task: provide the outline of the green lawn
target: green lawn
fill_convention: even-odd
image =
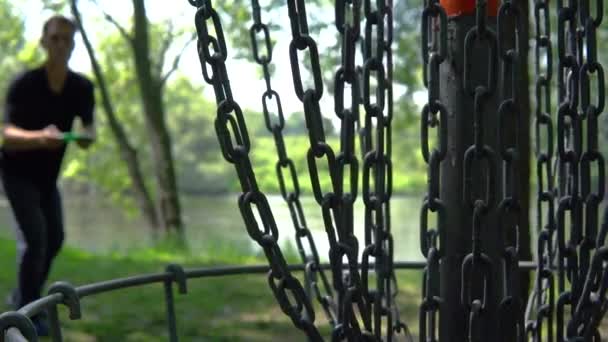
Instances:
[[[188,283],[188,295],[175,294],[178,330],[181,341],[276,341],[288,339],[292,341],[306,341],[305,337],[280,310],[268,286],[265,275],[237,276],[191,279]],[[167,341],[163,287],[161,283],[129,289],[83,298],[81,302],[83,318],[77,321],[70,321],[65,308],[60,309],[65,341]],[[163,271],[165,266],[172,258],[170,252],[158,253],[133,253],[129,256],[104,256],[94,255],[72,248],[65,248],[56,260],[50,281],[66,280],[77,286],[103,280]],[[398,271],[398,280],[401,292],[397,299],[403,316],[414,332],[420,295],[419,288],[421,273],[414,271]],[[8,293],[15,283],[15,247],[13,241],[0,238],[0,294]],[[220,264],[238,264],[244,261],[219,256],[216,261],[200,260],[191,260],[186,256],[175,255],[174,259],[179,261],[185,269],[213,266]],[[317,324],[328,337],[329,327],[320,306],[316,305]],[[264,260],[254,258],[247,263],[264,264]]]

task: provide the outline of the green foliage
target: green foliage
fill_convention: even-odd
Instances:
[[[98,105],[96,111],[97,131],[98,137],[97,141],[88,152],[91,156],[75,148],[70,150],[64,162],[64,171],[63,175],[67,180],[88,182],[105,192],[120,205],[130,212],[135,212],[136,208],[132,198],[128,194],[132,187],[126,166],[121,160],[118,151],[118,146],[114,140],[113,135],[107,122],[107,117],[103,115],[101,105]],[[141,106],[139,101],[134,73],[129,49],[118,34],[101,37],[97,56],[102,66],[106,82],[112,86],[108,88],[117,117],[123,124],[132,143],[136,146],[140,146],[144,142],[145,126],[140,114]],[[139,156],[145,166],[141,168],[147,171],[149,177],[151,169],[144,153]],[[96,99],[101,100],[100,88],[96,87]]]
[[[165,83],[165,94],[164,103],[167,110],[167,123],[171,132],[176,165],[177,179],[181,188],[190,192],[218,192],[225,191],[228,185],[225,177],[227,164],[221,163],[213,126],[215,107],[201,97],[203,91],[202,87],[194,85],[191,80],[178,72]],[[116,115],[126,130],[130,141],[138,151],[138,156],[149,187],[154,193],[153,170],[149,147],[146,122],[141,114],[143,110],[139,97],[130,48],[118,34],[114,33],[100,38],[98,57],[108,84]],[[64,176],[70,180],[88,181],[104,191],[130,211],[135,210],[133,199],[129,195],[132,186],[126,167],[122,162],[105,115],[98,112],[97,118],[99,139],[94,148],[90,151],[94,158],[86,158],[84,154],[74,150],[69,153],[64,167]],[[151,43],[154,49],[160,49],[162,34],[151,34]],[[153,31],[159,30],[157,25],[151,25]],[[98,100],[102,96],[97,94]]]
[[[181,190],[191,193],[213,193],[226,191],[228,184],[226,177],[227,171],[231,166],[224,162],[220,153],[214,127],[215,105],[201,97],[203,91],[200,86],[194,86],[189,79],[181,76],[170,82],[166,92],[166,103],[168,123],[172,136],[174,155],[176,162],[176,169]]]
[[[294,135],[307,136],[308,134],[308,130],[307,128],[305,114],[302,112],[297,112],[291,114],[286,120],[284,131],[284,135],[289,135],[296,136]],[[323,117],[322,120],[324,131],[327,136],[336,136],[339,132],[337,132],[331,120],[327,117]]]
[[[194,84],[193,79],[179,71],[167,81],[164,103],[167,113],[166,119],[171,133],[178,183],[181,191],[189,193],[213,193],[241,190],[233,166],[225,161],[221,155],[214,127],[216,105],[203,97],[203,87]],[[425,165],[419,153],[419,109],[413,101],[413,94],[422,89],[419,50],[419,35],[418,18],[421,4],[414,0],[396,2],[394,10],[395,30],[394,36],[395,90],[395,107],[393,125],[393,184],[395,192],[408,193],[422,191],[426,185]],[[138,154],[149,186],[153,185],[153,165],[147,148],[149,144],[137,88],[130,48],[116,31],[110,29],[111,34],[99,33],[97,50],[110,87],[111,94],[118,117],[125,126],[131,141],[139,150]],[[121,161],[104,115],[98,115],[100,139],[89,157],[73,149],[70,154],[63,173],[71,180],[90,181],[126,208],[136,208],[129,195],[131,186],[126,168]],[[277,156],[272,136],[267,130],[261,113],[243,108],[252,142],[251,160],[260,186],[265,191],[275,193],[279,191],[276,169]],[[230,54],[251,59],[249,29],[251,22],[249,2],[231,0],[214,3],[222,18],[224,33],[231,44]],[[309,146],[304,113],[286,113],[285,142],[289,155],[295,162],[301,189],[304,194],[312,195],[306,154]],[[167,43],[176,44],[192,31],[191,25],[174,22],[150,22],[151,61],[158,71],[169,62],[161,55]],[[338,34],[332,23],[333,15],[327,15],[335,4],[331,1],[306,2],[311,33],[319,41],[338,43],[340,41],[322,38]],[[287,10],[283,1],[272,0],[261,3],[264,21],[275,31],[285,22]],[[333,73],[338,66],[340,49],[324,46],[319,49],[326,82],[326,95],[332,91]],[[326,133],[335,151],[339,151],[339,140],[329,118],[324,118]],[[329,188],[329,177],[321,170],[321,182],[324,189]],[[275,56],[275,63],[288,62],[285,56]],[[175,27],[175,35],[169,35],[166,27]],[[325,161],[320,159],[319,168],[326,168]],[[281,22],[272,19],[278,16],[285,18]]]
[[[404,152],[393,159],[397,159],[393,165],[393,188],[396,193],[417,193],[422,191],[426,184],[426,165],[420,154],[419,149],[407,150],[402,146]],[[276,170],[277,156],[273,136],[259,136],[254,138],[251,154],[251,159],[259,186],[264,192],[275,193],[281,191]],[[288,155],[294,162],[296,169],[299,185],[303,195],[313,195],[308,164],[306,156],[308,152],[310,144],[307,136],[299,135],[289,135],[284,138]],[[322,159],[317,161],[320,175],[320,181],[322,189],[331,189],[327,168],[327,162]],[[339,139],[335,137],[327,140],[334,150],[339,152]],[[288,188],[292,189],[289,170],[285,169],[283,171]],[[409,146],[413,144],[412,139],[418,136],[403,138],[404,145]],[[235,176],[232,188],[236,191],[238,187],[238,182]],[[359,189],[361,189],[361,177],[359,177]],[[359,157],[361,168],[362,159]]]
[[[67,5],[67,1],[63,0],[42,0],[43,3],[45,8],[51,10],[55,12],[61,12]]]
[[[24,69],[26,65],[28,66],[37,61],[41,55],[37,48],[37,44],[26,44],[24,37],[25,28],[24,23],[24,19],[17,12],[12,1],[6,0],[0,0],[0,17],[3,19],[0,23],[0,51],[2,51],[2,57],[0,60],[0,101],[4,102],[6,90],[10,81],[16,74]]]
[[[178,183],[181,191],[189,193],[212,193],[241,190],[232,166],[222,159],[214,127],[215,104],[202,97],[203,89],[178,71],[166,84],[164,104],[167,111],[166,119],[171,133]],[[394,164],[394,187],[397,192],[412,192],[423,188],[425,183],[424,165],[418,155],[417,110],[410,95],[419,88],[420,68],[403,67],[410,58],[417,58],[417,29],[412,26],[412,16],[418,14],[410,4],[400,3],[395,7],[396,33],[396,62],[395,77],[405,91],[397,92],[394,131],[406,132],[394,135],[394,155],[406,158]],[[118,33],[97,35],[98,55],[108,82],[118,119],[125,125],[132,144],[136,147],[148,184],[154,193],[153,166],[147,147],[149,143],[137,88],[130,48]],[[87,157],[75,149],[69,153],[64,175],[71,180],[92,182],[126,208],[135,209],[129,194],[131,186],[126,167],[122,163],[104,115],[98,115],[100,139],[91,152],[94,157]],[[261,114],[244,108],[249,133],[253,142],[251,159],[261,188],[269,192],[279,192],[276,170],[276,149],[271,135],[266,128]],[[238,56],[251,58],[249,33],[250,15],[250,3],[237,1],[216,2],[221,15],[225,33],[232,44],[231,50]],[[285,142],[289,154],[296,164],[300,186],[305,194],[312,194],[306,154],[309,146],[305,121],[303,112],[286,115]],[[177,27],[175,22],[150,23],[151,62],[159,73],[166,62],[163,52],[167,43],[174,44],[187,35],[192,28],[188,25],[174,30],[171,36],[166,27]],[[335,28],[326,21],[327,15],[319,15],[334,5],[332,1],[307,2],[312,34],[336,34]],[[328,83],[327,89],[331,90],[332,75],[339,61],[339,49],[322,48],[322,60]],[[285,3],[278,1],[262,2],[265,21],[271,23],[271,30],[278,29],[271,17],[286,13]],[[339,142],[329,118],[324,118],[326,133],[335,151],[339,151]],[[329,177],[321,170],[321,182],[324,189],[329,187]],[[328,166],[322,159],[317,166],[322,170]]]

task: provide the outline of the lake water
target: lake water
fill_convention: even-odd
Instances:
[[[102,196],[74,196],[64,195],[64,206],[66,226],[66,244],[96,253],[126,252],[133,249],[144,248],[152,244],[151,234],[140,218],[130,217]],[[194,254],[198,250],[212,253],[218,249],[238,251],[237,255],[258,254],[262,251],[247,233],[237,203],[238,194],[216,196],[186,196],[182,198],[183,214],[186,227],[185,233],[190,247]],[[419,246],[419,213],[423,197],[394,197],[391,204],[392,228],[395,245],[395,260],[423,260]],[[307,223],[311,231],[322,260],[327,260],[328,243],[319,206],[312,197],[303,197],[302,203]],[[271,195],[268,199],[279,229],[280,246],[284,247],[288,245],[295,246],[294,231],[288,208],[280,195]],[[4,199],[0,204],[0,235],[13,237],[13,224],[9,206]],[[360,198],[355,207],[355,231],[362,247],[364,208]]]

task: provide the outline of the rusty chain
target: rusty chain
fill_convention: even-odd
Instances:
[[[520,41],[518,34],[522,31],[524,19],[516,1],[507,0],[502,2],[498,12],[497,25],[497,48],[501,63],[501,96],[502,100],[498,108],[498,147],[502,161],[502,173],[504,180],[503,198],[498,206],[499,246],[504,246],[503,257],[503,275],[504,292],[498,306],[499,328],[499,335],[503,341],[525,341],[524,324],[522,312],[523,303],[519,293],[518,242],[521,206],[519,200],[519,186],[521,149],[517,135],[509,134],[509,132],[516,132],[521,123],[521,111],[518,100],[518,86],[520,82],[518,67],[522,61]]]
[[[447,152],[447,124],[448,110],[439,97],[440,82],[439,75],[439,67],[445,60],[447,56],[447,17],[446,13],[437,0],[428,0],[422,14],[422,37],[421,42],[424,76],[424,82],[428,89],[428,99],[421,112],[421,145],[423,158],[428,165],[428,190],[421,209],[420,228],[420,243],[421,251],[427,262],[423,277],[423,298],[419,312],[419,327],[420,341],[436,341],[437,327],[440,306],[442,301],[439,291],[439,264],[442,257],[442,251],[441,247],[445,242],[445,229],[446,207],[440,196],[440,163],[445,159]],[[431,128],[437,128],[437,134],[438,146],[430,148],[432,140],[428,133]],[[437,228],[429,228],[429,216],[431,212],[437,214]]]
[[[604,110],[605,100],[604,70],[597,57],[597,30],[603,19],[603,1],[582,0],[560,7],[564,23],[572,20],[575,31],[568,34],[575,36],[568,40],[576,43],[569,54],[566,44],[561,44],[566,53],[559,54],[565,61],[576,58],[576,63],[572,62],[579,70],[570,67],[572,72],[578,71],[577,77],[571,77],[576,84],[571,87],[577,87],[579,93],[568,96],[571,111],[576,118],[573,125],[574,153],[578,160],[579,171],[571,178],[578,176],[580,180],[577,197],[571,196],[571,205],[574,209],[575,223],[578,227],[572,225],[569,242],[566,250],[578,248],[578,255],[572,257],[568,253],[566,276],[570,279],[571,289],[561,293],[560,298],[565,296],[564,303],[571,305],[571,314],[565,330],[565,337],[569,340],[601,341],[601,337],[598,330],[599,323],[605,312],[606,302],[606,286],[607,274],[604,266],[606,258],[604,246],[606,232],[598,230],[598,209],[604,197],[605,185],[605,165],[603,156],[598,149],[598,118]],[[595,90],[591,85],[591,78],[594,74],[597,78]],[[597,175],[598,182],[594,187],[591,181],[593,175]],[[558,320],[563,324],[565,320],[560,310]],[[558,334],[565,329],[561,324],[558,328]],[[595,3],[595,14],[592,9],[591,3]],[[591,169],[594,162],[596,165],[595,172]],[[578,94],[578,101],[574,98]],[[583,127],[586,120],[586,129]]]
[[[482,240],[482,230],[486,225],[484,220],[488,213],[494,209],[496,204],[497,190],[496,152],[484,140],[484,112],[489,101],[496,89],[496,69],[498,50],[496,34],[487,24],[487,4],[485,0],[476,0],[475,23],[465,36],[464,53],[463,87],[466,94],[473,98],[473,116],[474,142],[466,151],[464,155],[464,176],[463,199],[468,209],[472,211],[472,252],[465,256],[462,264],[461,287],[461,303],[469,313],[468,340],[472,342],[482,341],[481,331],[492,285],[493,264],[489,256],[483,251]],[[485,80],[480,80],[476,83],[472,76],[474,68],[473,61],[473,54],[477,44],[479,49],[484,49],[488,67]],[[476,183],[483,183],[481,190],[475,191],[474,180],[476,176],[486,177],[484,181]]]
[[[463,200],[472,215],[471,251],[462,262],[461,305],[468,311],[468,341],[480,341],[495,267],[501,267],[502,286],[498,308],[500,334],[504,340],[599,341],[598,324],[608,309],[606,294],[608,287],[608,250],[603,246],[608,232],[598,226],[598,213],[604,194],[604,159],[598,148],[598,118],[605,106],[604,71],[597,57],[597,29],[603,20],[603,0],[557,0],[557,95],[556,135],[552,115],[551,89],[553,68],[549,0],[534,0],[535,38],[535,140],[537,199],[538,259],[534,289],[525,318],[520,315],[524,307],[518,294],[518,236],[520,148],[518,139],[508,134],[509,129],[523,124],[517,95],[518,63],[523,63],[518,35],[525,20],[515,0],[502,0],[498,15],[496,32],[488,26],[485,0],[476,0],[475,25],[465,34],[463,88],[473,101],[473,144],[465,151]],[[325,138],[320,103],[324,91],[317,43],[309,34],[305,0],[287,0],[291,37],[289,53],[295,93],[303,105],[310,146],[306,157],[315,200],[319,204],[330,247],[331,283],[319,268],[319,258],[299,200],[299,185],[293,161],[288,157],[282,133],[285,122],[279,95],[271,86],[272,45],[268,26],[263,23],[258,0],[251,0],[253,24],[250,29],[253,58],[262,68],[267,86],[262,98],[266,127],[274,136],[278,158],[276,169],[282,195],[289,208],[296,233],[297,247],[313,281],[315,294],[333,325],[332,340],[367,341],[391,340],[395,334],[408,330],[399,318],[394,301],[397,292],[393,266],[393,242],[390,219],[390,200],[392,192],[391,125],[393,115],[392,64],[392,0],[336,0],[336,27],[341,40],[341,63],[334,76],[334,110],[341,123],[340,150],[337,156]],[[233,97],[226,68],[227,48],[220,20],[210,0],[188,0],[197,10],[195,18],[203,79],[213,87],[217,104],[216,131],[224,158],[235,167],[242,191],[238,202],[248,233],[263,249],[270,265],[269,284],[284,313],[312,340],[321,340],[309,296],[290,271],[277,243],[278,231],[266,196],[260,191],[249,159],[250,141],[242,111]],[[422,39],[423,79],[429,95],[421,113],[421,151],[428,168],[428,188],[421,211],[420,236],[421,251],[427,261],[423,279],[423,297],[419,312],[420,340],[436,342],[441,299],[439,273],[445,241],[446,208],[440,196],[440,165],[447,155],[448,110],[440,99],[440,67],[447,57],[448,17],[438,0],[427,0],[422,14]],[[489,211],[497,210],[502,263],[496,266],[485,252],[482,239]],[[484,112],[498,89],[499,93],[497,151],[484,141]],[[365,208],[365,237],[359,264],[359,241],[353,231],[353,208],[358,194],[359,172],[362,176],[362,197]],[[484,81],[473,78],[473,50],[483,49],[489,66]],[[309,63],[313,84],[306,89],[301,70],[304,60]],[[355,134],[361,125],[362,167],[357,159]],[[356,47],[362,39],[363,66],[356,65]],[[372,287],[369,272],[370,259],[374,259],[376,282]],[[557,177],[553,169],[554,143],[557,143]],[[431,212],[437,216],[436,228],[429,228]],[[485,185],[474,187],[474,178],[481,175]],[[274,102],[277,113],[272,117],[268,101]],[[329,187],[324,190],[321,179],[329,178]],[[359,106],[365,109],[361,124]],[[317,165],[324,159],[329,168]],[[309,54],[303,61],[298,54]]]
[[[285,126],[285,121],[280,96],[278,92],[272,88],[270,65],[273,56],[270,30],[267,24],[262,21],[261,7],[258,0],[251,0],[251,10],[253,22],[249,30],[250,34],[251,46],[253,59],[262,67],[266,88],[262,96],[262,106],[266,128],[273,135],[277,152],[278,160],[275,167],[282,197],[287,204],[295,231],[295,241],[302,261],[306,266],[306,274],[312,286],[316,299],[321,305],[331,325],[334,326],[336,321],[336,310],[332,288],[325,273],[320,267],[320,260],[315,241],[310,230],[307,225],[306,220],[300,199],[300,191],[299,182],[294,161],[288,156],[282,132]],[[269,101],[274,101],[276,122],[272,122],[273,118]],[[262,33],[262,37],[259,41],[263,43],[265,54],[261,54],[258,37]],[[286,171],[289,176],[285,176]],[[287,178],[291,182],[286,182]]]
[[[283,312],[290,317],[295,326],[300,329],[313,341],[321,341],[322,337],[314,323],[315,315],[311,302],[299,280],[292,275],[278,244],[278,231],[274,217],[265,195],[259,190],[249,155],[251,145],[242,111],[239,105],[233,98],[225,62],[227,58],[227,48],[219,15],[212,5],[212,0],[189,0],[190,4],[196,7],[195,23],[198,37],[198,52],[204,79],[213,86],[217,105],[217,116],[215,122],[215,127],[222,153],[225,159],[235,167],[242,190],[238,203],[240,211],[250,237],[262,247],[267,258],[271,269],[268,275],[269,285]],[[254,213],[255,206],[262,222],[258,222]],[[270,50],[265,57],[270,61]],[[265,60],[256,54],[256,59]],[[212,31],[207,27],[212,24]]]

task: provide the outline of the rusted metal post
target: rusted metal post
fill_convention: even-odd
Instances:
[[[491,44],[476,44],[474,51],[465,51],[465,37],[476,24],[476,0],[442,0],[441,4],[448,14],[448,50],[447,59],[440,67],[440,98],[448,109],[448,146],[447,155],[441,166],[441,197],[446,206],[447,219],[445,241],[442,247],[444,253],[440,267],[440,291],[443,302],[441,306],[439,334],[440,340],[448,342],[473,341],[499,341],[497,311],[502,289],[502,247],[499,240],[496,202],[502,198],[501,168],[482,165],[492,163],[475,159],[470,175],[465,175],[465,152],[474,144],[475,128],[474,90],[480,86],[496,87],[498,70],[498,57],[490,52]],[[486,198],[490,192],[495,200],[481,220],[480,243],[477,247],[490,259],[489,276],[484,276],[483,272],[475,271],[470,272],[470,277],[463,282],[463,260],[472,252],[473,228],[473,210],[464,197],[469,191],[473,198]],[[498,141],[497,137],[498,115],[498,91],[495,87],[493,92],[487,96],[480,110],[483,117],[483,134],[481,138],[484,144],[497,153],[492,158],[498,166]],[[494,31],[496,26],[497,0],[487,2],[487,29]],[[485,302],[479,314],[481,321],[471,322],[474,298]],[[465,53],[468,53],[469,74],[471,89],[465,89]],[[463,302],[462,288],[464,283],[465,290],[470,291],[470,303]],[[465,189],[465,176],[472,177],[472,189]],[[484,291],[484,277],[487,282],[487,298],[483,301]],[[495,181],[489,181],[493,176]]]

